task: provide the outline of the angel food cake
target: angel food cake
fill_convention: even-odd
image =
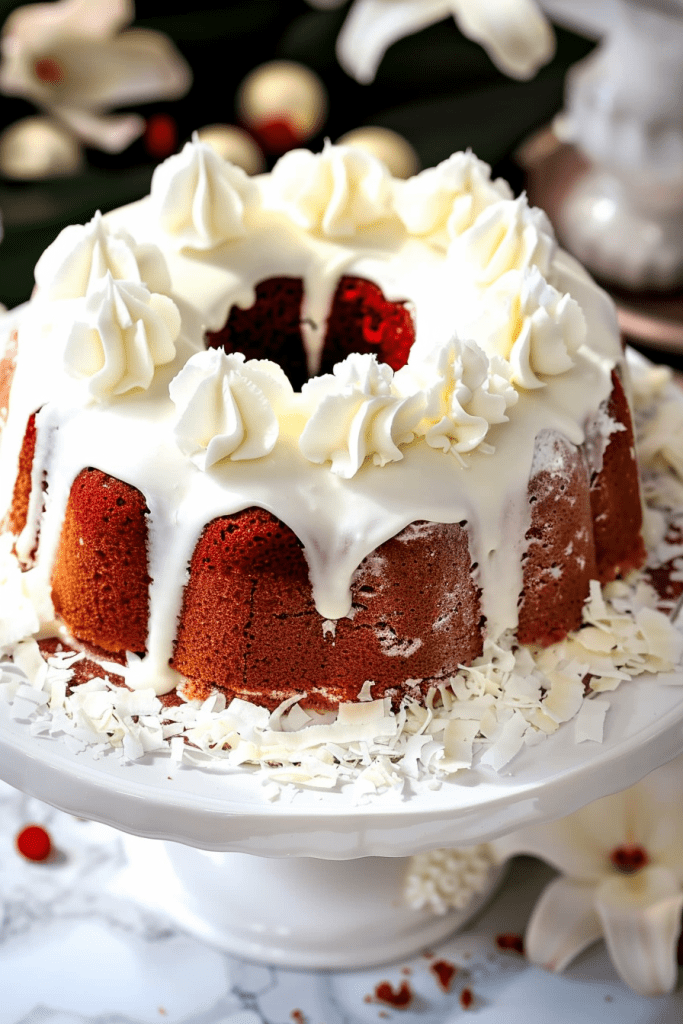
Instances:
[[[599,585],[624,578],[646,560],[626,368],[612,304],[577,263],[557,246],[548,220],[468,152],[403,182],[363,151],[327,144],[321,154],[293,150],[268,174],[250,178],[195,140],[156,169],[149,198],[62,233],[37,263],[35,297],[7,318],[0,375],[0,502],[6,551],[4,588],[15,608],[0,628],[0,646],[23,668],[40,660],[63,681],[55,699],[61,715],[77,692],[107,694],[110,705],[126,700],[131,726],[165,707],[157,739],[179,738],[178,721],[200,706],[212,717],[245,714],[248,725],[308,735],[335,722],[337,741],[362,719],[365,734],[402,731],[407,715],[448,708],[451,742],[472,744],[478,733],[451,712],[462,671],[556,645],[584,623],[587,601],[602,602]],[[234,755],[240,728],[204,745]],[[539,687],[538,723],[549,687]],[[122,739],[112,722],[101,735]]]

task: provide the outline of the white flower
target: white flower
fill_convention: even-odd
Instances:
[[[554,51],[554,39],[552,30],[534,0],[355,0],[338,38],[337,55],[340,63],[348,73],[364,84],[372,82],[386,50],[396,41],[452,15],[464,34],[484,47],[495,64],[510,76],[524,79],[532,77],[540,67],[552,58]],[[344,0],[308,0],[314,7],[338,7]]]
[[[281,399],[292,395],[291,384],[279,366],[267,360],[246,360],[242,353],[225,354],[221,349],[212,349],[193,355],[169,386],[169,393],[176,407],[175,437],[179,448],[203,471],[226,458],[242,460],[259,458],[271,452],[280,434],[276,409]]]
[[[671,992],[677,981],[677,946],[683,906],[683,758],[679,758],[626,791],[601,799],[557,822],[520,831],[495,843],[499,856],[527,853],[542,858],[562,873],[546,887],[534,909],[525,936],[525,948],[530,960],[550,970],[561,971],[585,948],[603,936],[616,970],[624,981],[640,994],[653,995]]]
[[[374,463],[379,466],[404,458],[399,446],[411,441],[424,404],[424,398],[418,394],[402,397],[392,390],[393,371],[388,365],[378,363],[374,354],[352,354],[334,367],[333,373],[314,378],[303,386],[302,393],[315,407],[300,437],[299,448],[305,457],[316,464],[331,460],[333,472],[347,479],[353,477],[368,457],[372,456]]]
[[[105,115],[107,109],[162,99],[173,99],[184,95],[191,83],[191,73],[185,61],[166,36],[147,29],[123,29],[135,18],[132,0],[58,0],[48,4],[32,4],[17,9],[7,18],[0,41],[0,91],[8,95],[22,96],[52,115],[55,121],[72,132],[84,143],[111,152],[120,152],[144,131],[145,119],[135,114]]]

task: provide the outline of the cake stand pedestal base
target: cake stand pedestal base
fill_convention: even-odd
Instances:
[[[245,854],[204,851],[179,844],[125,836],[124,841],[130,867],[120,885],[125,894],[157,910],[161,907],[185,930],[236,956],[268,964],[303,969],[331,969],[368,967],[403,958],[435,944],[463,926],[483,907],[503,879],[504,867],[492,867],[485,890],[475,895],[465,908],[437,915],[432,909],[415,910],[406,904],[403,893],[410,857],[368,857],[340,862],[313,858],[266,858]]]

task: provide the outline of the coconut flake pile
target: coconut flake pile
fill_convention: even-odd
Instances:
[[[271,782],[327,789],[352,781],[356,789],[369,792],[402,786],[406,780],[430,777],[437,780],[472,766],[476,755],[480,763],[500,772],[525,745],[535,744],[573,718],[576,741],[600,740],[608,700],[598,695],[641,673],[666,673],[674,669],[683,655],[683,637],[655,607],[655,592],[641,581],[635,587],[615,582],[602,590],[595,583],[584,611],[584,627],[564,641],[540,652],[514,646],[513,634],[485,644],[484,654],[448,682],[431,689],[424,706],[410,699],[394,714],[388,698],[341,704],[336,716],[308,713],[299,706],[300,697],[287,699],[273,712],[236,698],[227,705],[224,695],[216,693],[203,702],[185,700],[175,707],[164,707],[151,689],[133,691],[100,677],[70,688],[75,664],[86,655],[66,652],[44,657],[34,639],[26,639],[11,647],[12,663],[2,663],[0,698],[10,702],[12,718],[29,722],[32,736],[60,736],[74,753],[88,749],[96,758],[114,749],[128,762],[162,751],[178,764],[222,766],[229,769],[258,764]]]
[[[88,749],[95,758],[117,752],[125,762],[163,753],[178,765],[260,770],[269,798],[298,787],[326,790],[351,785],[359,797],[388,789],[400,792],[409,780],[424,780],[437,788],[441,780],[476,763],[502,772],[523,747],[536,744],[566,723],[573,722],[575,742],[600,742],[609,701],[606,694],[634,676],[671,674],[683,660],[683,636],[661,609],[663,603],[641,573],[602,588],[594,582],[583,612],[583,626],[561,642],[543,650],[519,647],[512,633],[485,643],[483,655],[447,682],[431,689],[423,705],[408,697],[397,712],[392,712],[389,698],[372,699],[372,682],[365,682],[355,703],[342,704],[336,714],[307,713],[300,705],[301,696],[290,697],[272,712],[237,698],[228,703],[218,691],[203,702],[183,698],[178,706],[165,707],[151,689],[132,691],[104,677],[73,685],[74,667],[86,655],[67,651],[44,657],[34,638],[20,639],[2,627],[19,611],[28,633],[34,630],[29,580],[6,549],[0,551],[0,599],[9,601],[7,619],[0,613],[0,654],[12,660],[0,662],[0,697],[11,704],[11,718],[28,722],[32,736],[61,738],[74,753]],[[652,553],[650,568],[666,564],[672,581],[683,575],[683,465],[676,465],[675,453],[683,450],[683,403],[674,385],[654,369],[636,378],[636,413],[649,507],[646,528]],[[652,406],[667,407],[681,435],[678,448]],[[683,685],[680,672],[669,680]]]
[[[439,849],[411,856],[406,875],[403,894],[406,903],[414,910],[429,908],[433,913],[441,915],[453,909],[458,910],[464,909],[476,895],[484,891],[488,884],[490,875],[497,862],[492,847],[487,844],[481,844],[474,847]]]

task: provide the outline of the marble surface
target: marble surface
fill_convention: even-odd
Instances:
[[[179,927],[162,907],[149,907],[140,896],[136,870],[128,858],[126,837],[113,829],[57,811],[0,782],[0,1024],[276,1024],[363,1024],[390,1021],[406,1024],[452,1024],[470,1015],[479,1024],[528,1024],[529,1020],[558,1024],[581,1021],[629,1024],[676,1024],[683,1019],[683,987],[670,997],[640,998],[617,979],[602,944],[595,945],[562,976],[553,976],[529,965],[518,952],[498,948],[498,935],[522,932],[533,902],[551,872],[538,862],[522,858],[512,863],[507,879],[491,903],[467,929],[430,951],[372,970],[306,972],[252,964],[215,949]],[[45,863],[29,863],[16,852],[14,836],[28,823],[44,824],[52,836],[54,851]],[[405,983],[413,998],[403,1010],[377,999],[384,981],[394,993]],[[446,991],[433,966],[440,961],[457,968]]]

